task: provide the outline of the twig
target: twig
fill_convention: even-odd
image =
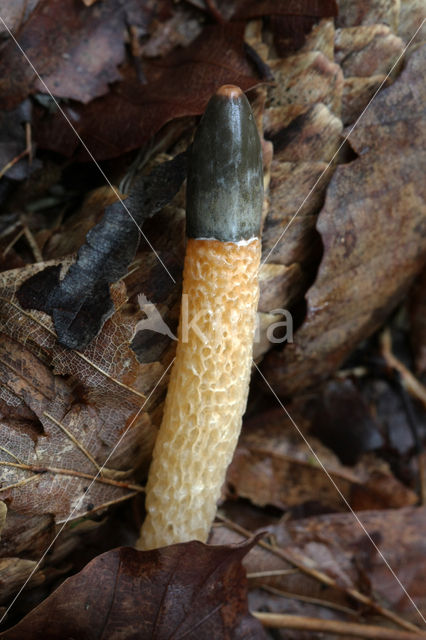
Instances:
[[[0,465],[7,466],[30,471],[37,474],[50,473],[56,475],[64,475],[87,479],[91,481],[95,480],[97,482],[114,486],[138,492],[144,492],[145,488],[139,485],[113,479],[102,476],[96,476],[95,478],[90,474],[70,469],[65,469],[47,466],[40,466],[10,462],[6,461],[0,461]],[[3,490],[10,488],[6,487]]]
[[[326,574],[318,570],[308,567],[290,553],[279,547],[268,543],[261,539],[255,543],[288,562],[299,569],[300,571],[324,584],[346,594],[353,599],[372,609],[384,617],[401,627],[415,633],[422,633],[420,629],[412,623],[405,620],[396,614],[383,607],[367,596],[356,589],[344,587],[340,585],[332,578]],[[253,537],[254,533],[244,528],[218,513],[217,518],[221,520],[227,527],[236,531],[247,538]]]
[[[125,274],[116,282],[121,282],[140,269],[141,269],[141,265],[135,264],[137,265],[129,267],[129,269],[126,274]]]
[[[267,577],[273,577],[287,575],[293,575],[298,573],[298,569],[281,569],[277,570],[269,570],[261,571],[257,572],[247,573],[247,578],[250,579],[260,578]]]
[[[332,620],[326,620],[287,614],[265,613],[264,612],[252,611],[252,615],[258,619],[264,626],[274,628],[279,628],[308,631],[334,634],[340,637],[353,636],[359,638],[365,638],[375,640],[414,640],[418,638],[426,638],[426,633],[420,631],[416,633],[407,632],[383,627],[356,623]]]
[[[6,247],[3,252],[3,257],[7,257],[6,256],[16,243],[24,234],[25,230],[22,227],[19,231],[13,238]]]
[[[0,445],[0,450],[5,452],[5,453],[11,457],[17,461],[15,462],[22,464],[23,462],[15,455],[5,447],[4,447]]]
[[[5,175],[10,168],[11,168],[24,157],[29,154],[27,149],[26,149],[24,150],[5,165],[3,167],[0,171],[0,179]]]
[[[398,371],[401,376],[402,381],[408,391],[421,402],[426,408],[426,387],[422,385],[412,373],[392,352],[392,344],[391,335],[389,329],[386,329],[382,334],[380,338],[382,354],[388,366]]]
[[[39,475],[32,475],[19,481],[9,485],[3,486],[0,487],[0,492],[6,491],[12,489],[20,487],[24,485],[37,479]]]
[[[31,126],[29,122],[25,123],[26,144],[26,148],[20,153],[7,163],[3,167],[0,171],[0,179],[5,175],[10,168],[11,168],[23,158],[28,155],[30,165],[32,161],[32,153],[31,130]]]
[[[226,23],[224,18],[218,9],[214,0],[205,0],[205,3],[207,8],[211,15],[218,23],[222,25]]]
[[[137,495],[137,492],[131,492],[108,501],[101,504],[95,505],[91,505],[85,508],[85,511],[80,511],[72,517],[72,519],[65,515],[61,517],[56,516],[55,521],[57,525],[63,524],[64,526],[73,520],[74,520],[74,525],[75,527],[79,520],[85,519],[88,514],[91,518],[96,512],[102,512],[110,507],[131,499]],[[80,507],[84,508],[84,505],[80,505]]]
[[[412,402],[412,396],[408,392],[406,386],[402,382],[401,376],[399,372],[395,371],[395,373],[398,379],[397,383],[398,389],[406,415],[409,428],[413,437],[415,447],[414,450],[415,454],[420,454],[422,450],[422,441],[419,433],[419,429],[417,425],[417,421]]]
[[[303,595],[284,591],[266,584],[264,585],[259,585],[260,588],[275,595],[277,595],[289,599],[293,599],[324,607],[342,612],[352,616],[358,615],[358,612],[343,605],[313,597]]]
[[[26,149],[28,156],[28,161],[31,166],[33,158],[32,136],[31,122],[26,122],[25,125],[26,148]]]
[[[9,243],[3,251],[3,257],[5,257],[13,247],[20,238],[24,235],[33,253],[36,262],[42,262],[43,258],[42,254],[33,234],[27,225],[21,221],[20,223],[22,227],[19,231]]]
[[[33,253],[36,262],[43,262],[43,257],[39,247],[35,238],[29,227],[24,223],[23,229],[25,237]]]
[[[422,452],[418,457],[419,476],[420,490],[420,501],[421,505],[426,505],[426,471],[425,467],[426,457],[426,453]]]

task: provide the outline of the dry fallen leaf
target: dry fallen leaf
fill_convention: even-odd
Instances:
[[[205,640],[259,640],[265,637],[261,625],[248,613],[246,597],[246,579],[241,560],[253,545],[254,541],[234,547],[219,546],[213,547],[195,541],[145,552],[123,547],[104,553],[93,560],[78,574],[68,579],[41,604],[27,615],[19,624],[0,635],[5,640],[28,638],[50,640],[72,636],[81,640],[132,638],[154,638],[164,640],[172,637]]]
[[[51,315],[59,342],[71,349],[85,349],[99,332],[105,321],[114,312],[108,286],[127,274],[128,267],[134,258],[140,239],[139,230],[144,221],[159,211],[172,200],[178,191],[186,175],[186,154],[182,153],[168,162],[160,164],[147,176],[142,176],[135,180],[125,201],[118,200],[106,207],[102,220],[88,232],[85,242],[79,249],[76,260],[60,280],[59,268],[43,271],[24,281],[16,294],[23,309],[38,309]]]
[[[378,90],[389,85],[389,81],[384,74],[380,74],[367,77],[346,77],[344,83],[342,102],[342,121],[345,125],[355,122],[365,108]]]
[[[135,468],[148,464],[156,432],[147,410],[155,411],[166,383],[165,365],[158,361],[140,364],[130,346],[138,314],[125,312],[126,290],[122,281],[111,288],[116,311],[105,324],[100,333],[84,351],[72,351],[58,345],[50,317],[39,311],[22,311],[16,297],[16,290],[22,281],[47,265],[40,264],[1,274],[1,294],[2,298],[0,364],[0,412],[1,418],[0,443],[1,497],[8,502],[8,511],[2,544],[2,553],[5,563],[33,552],[37,558],[44,553],[59,524],[68,520],[72,521],[127,499],[143,491],[134,479]],[[12,591],[18,586],[13,574],[3,575],[3,592]],[[65,555],[74,544],[66,536],[54,550],[64,547]],[[155,389],[153,397],[145,407],[145,399]],[[164,363],[168,363],[168,355],[163,353]]]
[[[362,457],[356,466],[350,467],[342,465],[335,454],[310,433],[307,437],[312,448],[341,492],[340,496],[326,473],[282,410],[280,408],[253,417],[246,422],[234,457],[227,474],[227,484],[233,498],[238,497],[246,498],[258,506],[272,505],[283,510],[298,506],[302,508],[307,503],[318,504],[321,508],[333,511],[347,510],[347,502],[356,510],[376,508],[397,508],[417,503],[417,495],[394,477],[385,462],[373,457]],[[298,416],[296,407],[289,406],[289,412],[301,427],[304,416]],[[354,415],[354,423],[359,420],[362,407],[358,407],[358,416]],[[351,426],[346,418],[344,427],[350,432]],[[334,418],[343,426],[338,414]]]
[[[250,32],[250,44],[265,57],[277,83],[269,89],[266,104],[263,110],[263,124],[266,138],[273,142],[274,154],[271,164],[266,218],[262,238],[264,264],[261,269],[260,326],[261,341],[256,345],[255,355],[257,359],[272,346],[265,337],[269,327],[282,319],[282,311],[299,302],[311,279],[320,253],[320,248],[315,230],[316,216],[323,200],[325,190],[333,170],[327,164],[339,146],[342,127],[340,119],[334,112],[339,113],[343,78],[340,68],[326,56],[333,55],[334,28],[332,20],[322,20],[306,38],[302,53],[282,59],[274,57],[263,42],[261,24],[252,25]],[[292,224],[287,226],[297,212],[297,216]]]
[[[269,353],[264,364],[264,373],[276,392],[287,395],[319,382],[338,367],[359,341],[372,333],[401,299],[424,264],[426,257],[426,188],[422,168],[426,162],[424,144],[426,123],[424,105],[426,45],[414,51],[399,79],[380,94],[351,136],[351,144],[359,156],[355,161],[337,168],[329,185],[325,204],[319,216],[317,227],[324,245],[324,254],[316,280],[307,293],[308,309],[305,321],[295,335],[295,343],[287,345],[283,352]]]
[[[356,611],[356,601],[345,596],[344,589],[357,589],[367,596],[371,596],[378,602],[393,612],[402,614],[416,624],[421,623],[417,613],[372,543],[350,513],[342,514],[329,514],[289,521],[283,518],[279,523],[262,527],[262,531],[267,530],[276,547],[283,549],[287,558],[294,558],[296,565],[302,565],[313,571],[317,570],[334,580],[338,587],[327,586],[314,577],[294,568],[293,564],[258,546],[254,547],[244,562],[248,574],[283,569],[282,575],[255,577],[250,584],[254,586],[266,585],[279,589],[288,597],[315,598],[318,605],[328,607],[335,605],[344,605],[347,613],[349,607]],[[421,611],[426,606],[425,585],[426,554],[424,532],[426,524],[426,509],[422,507],[408,507],[396,510],[365,511],[359,514],[360,519],[371,537]],[[239,534],[222,526],[214,529],[210,540],[212,544],[237,543],[245,538]],[[297,606],[297,602],[288,601],[290,605],[286,610],[290,612]],[[364,608],[364,615],[369,616]]]
[[[274,46],[279,56],[284,56],[293,51],[301,48],[313,26],[323,18],[334,16],[338,13],[336,0],[324,0],[320,3],[310,0],[299,0],[290,4],[285,0],[251,0],[241,7],[234,18],[239,19],[256,18],[262,16],[269,16],[270,28],[274,38]]]
[[[21,46],[44,81],[56,96],[87,102],[109,91],[108,83],[120,80],[118,65],[123,61],[125,53],[124,41],[126,16],[125,11],[116,0],[108,0],[99,4],[96,8],[86,8],[83,3],[70,0],[42,0],[34,9],[28,19],[20,29],[18,38]],[[46,93],[44,85],[38,80],[34,71],[24,58],[14,42],[10,39],[2,53],[0,68],[0,102],[3,108],[9,109],[17,105],[31,93],[38,91]],[[42,40],[39,33],[43,33]]]
[[[54,514],[57,522],[65,520],[75,508],[73,518],[133,494],[134,490],[114,484],[114,479],[130,477],[132,470],[148,455],[154,434],[147,413],[138,413],[146,396],[164,370],[160,363],[145,366],[138,363],[130,347],[133,327],[120,312],[116,312],[88,348],[81,352],[71,351],[57,344],[49,317],[39,312],[25,313],[19,306],[14,295],[15,288],[26,274],[35,271],[32,267],[15,272],[7,272],[2,276],[4,312],[2,319],[3,337],[1,348],[1,389],[4,418],[1,435],[2,497],[7,498],[12,509],[29,515]],[[123,441],[108,462],[109,471],[100,474],[86,496],[84,492],[127,426],[131,425]],[[123,285],[116,287],[116,305],[123,299]]]
[[[402,39],[394,35],[389,27],[380,24],[354,27],[336,30],[335,47],[335,59],[341,66],[345,77],[368,77],[381,74],[387,74],[402,52],[404,47]]]
[[[398,26],[400,6],[400,0],[339,0],[339,11],[337,19],[338,26],[343,27],[350,27],[364,25],[384,24],[388,26],[395,32]]]
[[[270,60],[269,65],[278,84],[271,101],[272,108],[277,103],[283,105],[311,105],[317,103],[321,103],[328,107],[333,113],[339,113],[343,83],[343,76],[340,66],[331,61],[319,51],[309,51],[282,59]]]
[[[416,31],[420,28],[420,29],[411,46],[414,46],[418,43],[426,39],[426,24],[424,21],[426,17],[426,7],[423,0],[410,0],[408,1],[401,2],[400,6],[398,30],[398,35],[407,42],[411,39]]]
[[[394,36],[399,36],[406,44],[410,40],[426,16],[426,8],[423,0],[406,0],[402,3],[397,0],[340,0],[337,26],[345,28],[337,30],[339,34],[356,37],[358,51],[347,51],[348,65],[343,59],[343,68],[345,76],[342,105],[342,119],[345,125],[354,122],[361,112],[367,105],[374,94],[386,79],[385,75],[376,70],[390,71],[390,67],[401,48],[401,41]],[[413,42],[417,43],[426,39],[426,27],[424,26]],[[339,51],[339,43],[337,43],[337,58],[341,58],[343,51]],[[369,41],[369,34],[374,38]],[[396,70],[402,64],[398,63]],[[351,69],[354,62],[356,67]]]
[[[239,85],[244,91],[252,88],[262,80],[248,59],[243,46],[243,25],[239,23],[229,23],[223,26],[207,26],[198,38],[186,48],[172,52],[154,63],[147,61],[145,71],[146,81],[143,85],[131,65],[122,70],[123,80],[113,85],[107,95],[86,105],[74,104],[63,109],[93,155],[98,160],[114,157],[146,144],[157,131],[172,119],[201,114],[214,90],[222,84],[231,83]],[[56,113],[49,116],[39,110],[39,116],[35,130],[37,141],[40,146],[70,156],[77,149],[79,141],[61,114]],[[226,57],[226,66],[222,63]]]
[[[183,251],[182,209],[179,200],[158,213],[158,231],[146,230],[168,268],[177,275],[175,284],[146,244],[142,244],[125,278],[111,287],[115,312],[85,350],[71,350],[58,345],[51,317],[39,311],[21,309],[15,293],[23,281],[43,270],[67,269],[75,257],[71,256],[2,273],[0,277],[2,304],[0,319],[3,336],[0,415],[2,420],[0,459],[0,496],[8,501],[9,509],[1,541],[1,555],[10,567],[17,558],[38,560],[52,541],[61,523],[71,514],[72,525],[62,532],[49,555],[49,562],[38,568],[31,582],[35,584],[43,575],[47,584],[54,568],[77,546],[83,525],[74,518],[89,517],[142,491],[133,478],[137,467],[141,474],[148,466],[157,426],[161,418],[161,404],[167,382],[165,371],[172,358],[173,340],[149,331],[135,332],[137,324],[144,316],[137,303],[137,294],[143,294],[153,302],[172,330],[176,330],[180,275]],[[61,246],[67,252],[81,235],[77,228],[68,242],[64,236],[73,228],[71,217],[51,243],[50,251],[62,257]],[[107,190],[88,199],[82,210],[83,214],[92,203],[91,226],[99,218],[100,210],[111,202],[111,193]],[[106,469],[86,495],[85,491],[122,435],[124,439],[106,465]],[[18,587],[13,575],[4,572],[1,593],[5,595]],[[161,232],[166,221],[172,231],[169,237]],[[40,300],[49,288],[33,290]],[[146,398],[152,393],[140,414]]]

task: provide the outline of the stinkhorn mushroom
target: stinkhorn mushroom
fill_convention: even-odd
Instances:
[[[137,546],[143,550],[194,539],[207,540],[228,466],[235,450],[246,405],[250,378],[258,296],[258,274],[260,259],[260,230],[263,195],[263,179],[261,146],[253,114],[247,98],[237,86],[224,85],[211,98],[196,133],[191,152],[187,186],[187,245],[184,266],[182,303],[176,355],[166,398],[163,418],[155,446],[146,489],[146,517]]]

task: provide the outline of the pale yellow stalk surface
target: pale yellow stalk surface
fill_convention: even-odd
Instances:
[[[147,487],[146,503],[148,512],[137,547],[149,549],[194,539],[206,541],[216,512],[216,505],[227,470],[236,446],[246,405],[250,377],[258,295],[258,273],[260,257],[260,239],[246,243],[222,242],[215,240],[189,239],[185,259],[182,306],[177,349],[166,400],[163,419],[155,446]]]

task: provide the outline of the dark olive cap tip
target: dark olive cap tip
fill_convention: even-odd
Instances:
[[[187,186],[187,236],[194,238],[215,238],[222,241],[237,241],[259,236],[263,198],[263,173],[261,145],[253,113],[246,97],[239,87],[231,85],[222,85],[210,100],[195,135],[190,156]]]

